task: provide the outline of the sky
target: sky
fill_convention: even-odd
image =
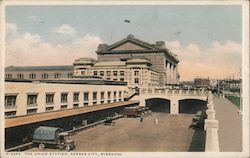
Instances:
[[[165,41],[166,47],[179,56],[179,71],[182,81],[187,80],[192,80],[197,77],[216,79],[221,79],[231,77],[237,78],[240,74],[242,50],[242,14],[240,5],[104,5],[53,6],[45,5],[14,5],[5,7],[6,41],[5,66],[24,66],[59,65],[71,65],[75,59],[82,57],[88,57],[97,58],[96,52],[98,44],[105,43],[109,45],[125,38],[128,34],[132,34],[137,38],[150,43],[155,43],[155,41]],[[124,22],[124,20],[130,20],[130,23]]]

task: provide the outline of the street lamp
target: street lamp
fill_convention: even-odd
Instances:
[[[242,114],[242,85],[241,72],[241,67],[239,72],[240,74],[239,80],[241,81],[239,82],[240,86],[239,84],[240,92],[239,96],[240,98],[240,108],[238,113],[241,114]]]

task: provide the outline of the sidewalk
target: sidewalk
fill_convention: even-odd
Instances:
[[[223,152],[240,152],[242,149],[242,115],[238,114],[239,109],[232,103],[228,100],[225,98],[221,97],[219,98],[214,96],[214,101],[216,113],[216,118],[219,122],[219,132],[218,130],[219,137],[219,141],[220,151]]]

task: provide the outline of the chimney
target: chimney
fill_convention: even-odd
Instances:
[[[108,47],[108,45],[104,43],[103,44],[99,44],[98,47],[98,51],[102,51]]]
[[[165,47],[165,42],[161,41],[157,41],[155,45],[156,47],[160,49],[164,49]]]

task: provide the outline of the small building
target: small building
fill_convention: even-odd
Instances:
[[[210,81],[208,77],[208,79],[204,78],[195,78],[194,81],[194,86],[200,88],[206,88],[210,86]]]

